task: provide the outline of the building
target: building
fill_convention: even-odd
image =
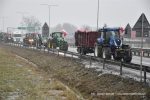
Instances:
[[[124,37],[127,38],[131,38],[131,33],[132,29],[129,23],[128,23],[125,29],[125,33]]]
[[[132,30],[135,31],[136,31],[136,37],[142,37],[142,21],[143,23],[143,37],[150,37],[150,25],[144,13],[142,14],[141,15],[135,24]],[[142,20],[143,18],[143,22]]]
[[[142,34],[142,25],[143,27],[143,47],[146,48],[150,48],[150,25],[145,15],[146,14],[141,14],[141,15],[135,24],[133,28],[131,28],[130,24],[127,25],[125,29],[124,42],[132,47],[136,47],[140,48],[141,46],[141,42],[142,44],[141,40]],[[136,33],[135,36],[135,38],[132,38],[134,32]],[[143,25],[142,23],[143,21]]]
[[[46,22],[45,22],[42,28],[42,37],[44,37],[48,38],[49,36],[49,27]]]

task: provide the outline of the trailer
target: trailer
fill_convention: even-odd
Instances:
[[[75,33],[75,46],[77,46],[77,52],[86,55],[84,54],[90,53],[94,53],[94,46],[95,48],[94,44],[95,44],[97,39],[99,35],[99,32],[95,31],[90,31],[88,32],[84,31],[86,32],[78,31],[76,32]]]

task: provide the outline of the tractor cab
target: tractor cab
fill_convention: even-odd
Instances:
[[[61,32],[53,32],[51,36],[52,36],[52,38],[58,37],[56,38],[61,37],[62,37],[63,33]]]
[[[113,45],[117,46],[121,46],[121,41],[122,43],[120,36],[120,35],[123,30],[122,28],[102,28],[104,29],[100,29],[99,31],[101,35],[100,36],[97,40],[99,44],[109,45],[109,46]]]

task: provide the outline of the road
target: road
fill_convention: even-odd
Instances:
[[[141,58],[142,57],[137,56],[133,56],[132,61],[132,63],[139,64],[140,64]],[[143,65],[150,66],[150,58],[146,58],[144,56],[142,61]],[[68,51],[75,52],[77,53],[77,48],[69,47]],[[91,55],[95,55],[93,54],[88,54]]]
[[[131,63],[140,64],[141,64],[141,57],[139,56],[133,56]],[[142,64],[143,65],[150,66],[150,58],[147,58],[143,57]],[[77,48],[75,47],[69,47],[68,50],[69,51],[77,53]],[[94,54],[92,53],[90,54],[86,54],[89,55],[94,56]]]

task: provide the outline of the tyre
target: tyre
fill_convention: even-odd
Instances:
[[[59,48],[61,49],[59,50],[68,51],[68,43],[67,42],[63,42],[60,46]]]
[[[82,55],[86,55],[86,53],[87,53],[85,48],[81,48],[81,53]]]
[[[114,51],[113,58],[115,60],[120,61],[122,59],[117,53],[117,51]]]
[[[130,63],[132,59],[132,54],[131,50],[127,52],[126,52],[123,58],[123,61],[127,63]]]
[[[94,56],[99,57],[103,58],[102,57],[102,46],[98,46],[98,44],[95,44],[94,51]]]
[[[78,54],[79,53],[81,53],[81,48],[79,46],[77,49]]]
[[[94,51],[94,56],[98,57],[99,52],[98,51],[98,46],[99,45],[95,44]]]
[[[104,47],[102,51],[104,53],[102,55],[104,59],[106,58],[107,59],[111,59],[111,49],[108,47]]]
[[[52,43],[52,48],[55,49],[56,49],[57,45],[56,47],[56,43]]]

